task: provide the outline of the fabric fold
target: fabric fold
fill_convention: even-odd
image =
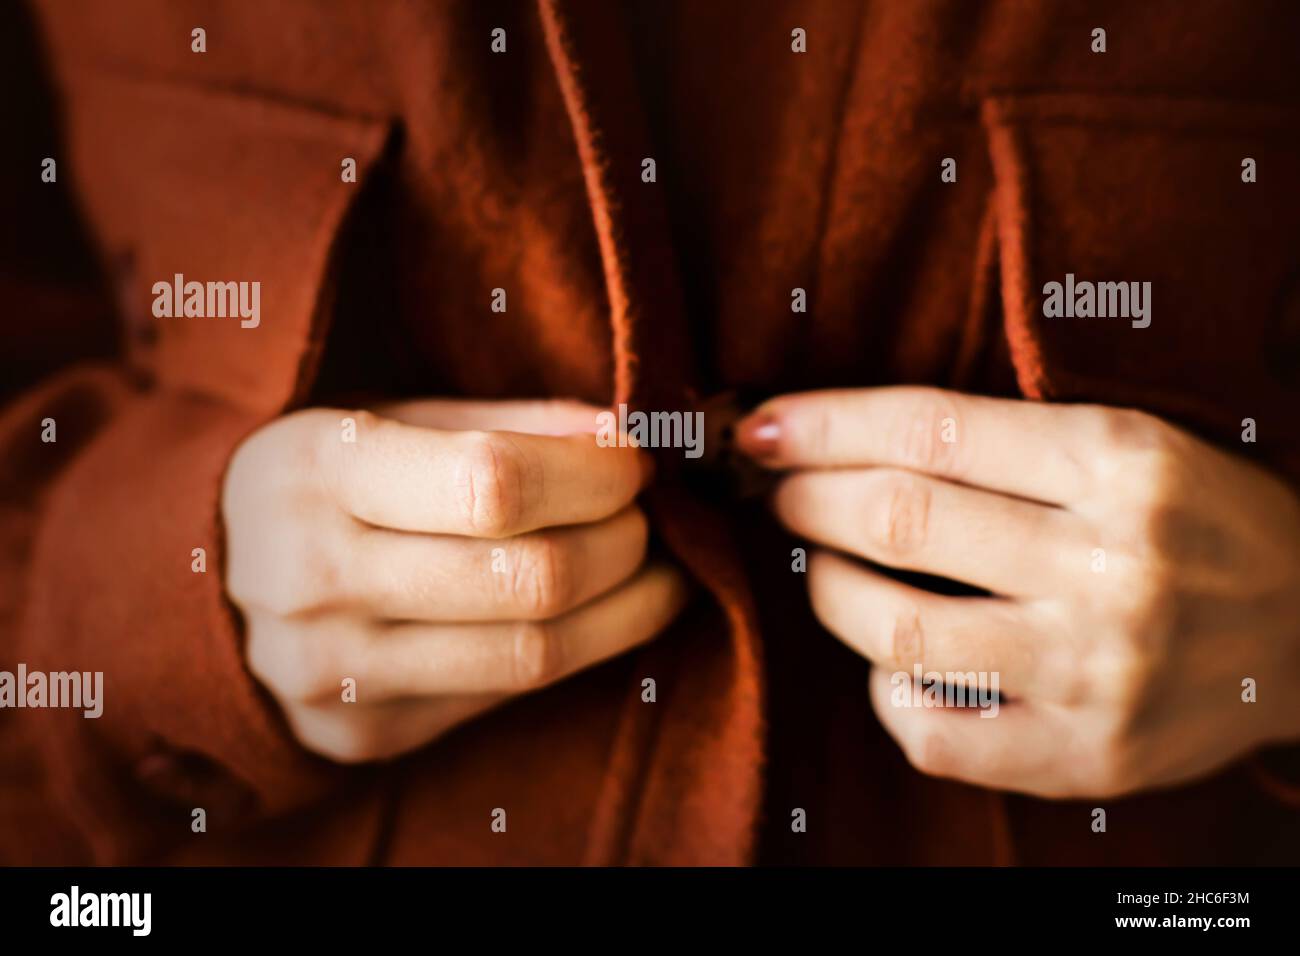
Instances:
[[[680,482],[684,461],[680,449],[657,449],[658,480],[646,497],[651,517],[663,540],[723,609],[723,621],[705,638],[684,647],[664,638],[639,654],[638,663],[677,684],[656,706],[640,701],[639,685],[630,689],[594,820],[586,861],[591,864],[646,863],[738,865],[749,862],[760,797],[759,769],[762,758],[761,671],[758,634],[752,602],[725,516],[694,499]],[[683,300],[662,192],[669,183],[641,181],[641,159],[654,157],[642,114],[623,12],[614,4],[539,0],[546,43],[568,111],[584,175],[605,278],[614,347],[614,401],[645,410],[686,411],[693,407],[693,358],[688,348]]]

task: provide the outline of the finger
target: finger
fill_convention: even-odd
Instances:
[[[737,426],[736,440],[741,449],[772,468],[889,465],[1044,502],[1067,503],[1083,495],[1091,437],[1098,419],[1086,407],[1048,404],[1022,400],[1004,400],[921,387],[882,388],[822,391],[783,396],[764,404]]]
[[[597,521],[618,512],[633,500],[648,475],[648,455],[628,447],[599,447],[594,435],[540,436],[515,432],[442,430],[417,427],[367,413],[357,414],[355,443],[326,439],[325,482],[344,511],[371,525],[397,530],[491,538],[508,537],[544,527]]]
[[[870,687],[873,709],[887,732],[898,743],[912,766],[925,774],[987,787],[1049,797],[1059,797],[1081,792],[1071,768],[1074,748],[1069,723],[1054,709],[1020,705],[987,707],[929,706],[913,689],[908,675],[897,676],[880,667],[872,669]]]
[[[366,673],[371,692],[381,697],[444,694],[520,693],[546,687],[649,641],[670,623],[685,603],[688,588],[680,571],[664,563],[650,566],[614,591],[566,615],[548,621],[477,625],[397,625],[376,637]]]
[[[456,726],[497,706],[507,698],[505,694],[411,700],[405,699],[370,704],[338,700],[291,704],[283,709],[296,738],[315,753],[340,763],[351,764],[392,758],[420,747]]]
[[[596,432],[600,426],[596,416],[607,409],[574,400],[541,400],[493,401],[446,399],[426,399],[380,404],[372,408],[377,414],[416,426],[449,430],[511,431],[554,436]]]
[[[815,615],[828,630],[883,669],[914,674],[914,670],[997,675],[998,686],[1015,697],[1053,698],[1069,690],[1067,650],[1040,633],[1024,605],[998,598],[954,597],[935,594],[897,582],[832,553],[816,552],[808,566],[809,592]]]
[[[345,605],[385,620],[445,621],[533,620],[557,616],[594,598],[631,576],[643,562],[648,538],[647,519],[637,507],[628,507],[611,518],[588,524],[546,529],[507,539],[491,540],[363,528],[349,552]]]
[[[617,589],[568,614],[548,621],[471,624],[430,624],[406,622],[380,627],[353,619],[337,618],[328,627],[298,628],[280,622],[278,635],[263,635],[249,651],[250,668],[282,697],[302,701],[327,700],[337,696],[342,678],[353,677],[359,701],[375,702],[406,697],[519,693],[539,689],[647,642],[671,622],[683,605],[688,591],[681,572],[665,564],[650,565]]]
[[[963,486],[896,469],[800,471],[782,480],[772,502],[779,519],[791,530],[812,540],[893,568],[919,571],[971,584],[1005,595],[1056,595],[1076,583],[1091,551],[1082,519],[1067,511]]]

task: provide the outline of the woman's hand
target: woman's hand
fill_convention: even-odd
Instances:
[[[824,625],[875,664],[870,688],[877,716],[920,771],[984,785],[1049,796],[1104,796],[1175,783],[1204,774],[1262,744],[1300,738],[1300,501],[1281,480],[1144,413],[1109,408],[994,400],[921,387],[792,394],[766,403],[738,427],[740,447],[770,467],[792,470],[775,493],[774,510],[789,529],[833,549],[813,555],[808,580],[813,607]],[[928,672],[998,672],[1003,700],[995,719],[973,719],[973,712],[891,704],[891,675],[919,664]],[[973,584],[992,596],[950,598],[900,583],[842,554]],[[1258,703],[1243,701],[1245,678],[1257,682]]]
[[[644,451],[596,445],[596,409],[568,401],[530,403],[427,401],[390,406],[375,413],[312,408],[277,419],[247,439],[233,457],[223,488],[228,593],[246,617],[248,666],[280,703],[297,738],[312,751],[342,762],[385,758],[416,747],[509,697],[550,684],[653,638],[684,604],[685,580],[668,565],[644,566],[648,523],[633,501],[650,473]],[[345,702],[344,681],[355,680],[355,702]]]

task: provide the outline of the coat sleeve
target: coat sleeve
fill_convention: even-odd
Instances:
[[[234,448],[276,411],[269,401],[253,408],[186,384],[186,375],[151,375],[130,325],[141,310],[138,285],[116,280],[123,249],[137,253],[140,283],[181,270],[214,277],[253,275],[275,281],[281,325],[259,333],[298,342],[352,187],[339,183],[338,156],[354,156],[366,168],[382,145],[383,126],[181,83],[159,84],[82,71],[85,50],[100,50],[101,33],[51,4],[39,23],[23,3],[0,10],[0,80],[22,91],[4,129],[20,147],[0,159],[0,258],[0,670],[102,674],[102,715],[91,719],[75,709],[32,708],[0,711],[0,863],[55,864],[145,862],[165,859],[177,841],[193,840],[192,812],[205,810],[209,840],[316,801],[350,773],[303,750],[244,664],[241,621],[224,596],[220,487]],[[214,208],[264,211],[242,234],[259,241],[212,243],[203,239]],[[202,326],[181,371],[224,376],[212,359],[217,326]],[[238,393],[287,373],[252,358],[247,373],[226,391]],[[154,195],[167,189],[209,204],[175,218]],[[58,157],[57,179],[42,179],[38,157]]]
[[[330,787],[340,769],[301,750],[243,663],[239,619],[223,595],[220,490],[233,448],[262,422],[205,398],[133,389],[113,368],[82,365],[15,400],[0,419],[0,461],[4,461],[6,574],[21,580],[17,629],[3,655],[32,671],[102,673],[101,717],[57,709],[16,711],[54,811],[73,823],[96,863],[135,861],[167,849],[164,834],[189,835],[192,810],[204,808],[209,829],[238,827],[310,800]]]

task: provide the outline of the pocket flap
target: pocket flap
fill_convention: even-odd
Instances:
[[[347,210],[384,145],[388,123],[338,115],[243,94],[85,73],[70,78],[68,135],[78,187],[94,233],[110,263],[130,263],[118,276],[128,324],[154,327],[157,341],[147,360],[160,384],[215,396],[240,406],[269,412],[287,403],[314,356],[322,330],[315,324],[328,298],[328,263]],[[260,283],[260,319],[256,327],[243,327],[240,317],[154,317],[155,283],[172,283],[178,273],[187,281]],[[356,182],[343,182],[342,163],[349,157],[357,162]]]
[[[1228,436],[1238,432],[1242,417],[1259,417],[1296,401],[1298,329],[1289,300],[1296,295],[1300,248],[1296,238],[1300,215],[1300,111],[1268,105],[1101,95],[1032,95],[989,98],[982,110],[995,174],[995,207],[1007,332],[1022,390],[1030,396],[1133,405]],[[1068,274],[1080,282],[1151,282],[1150,326],[1136,329],[1127,318],[1044,317],[1045,284],[1065,281]],[[1243,182],[1243,160],[1254,159],[1257,182]]]

